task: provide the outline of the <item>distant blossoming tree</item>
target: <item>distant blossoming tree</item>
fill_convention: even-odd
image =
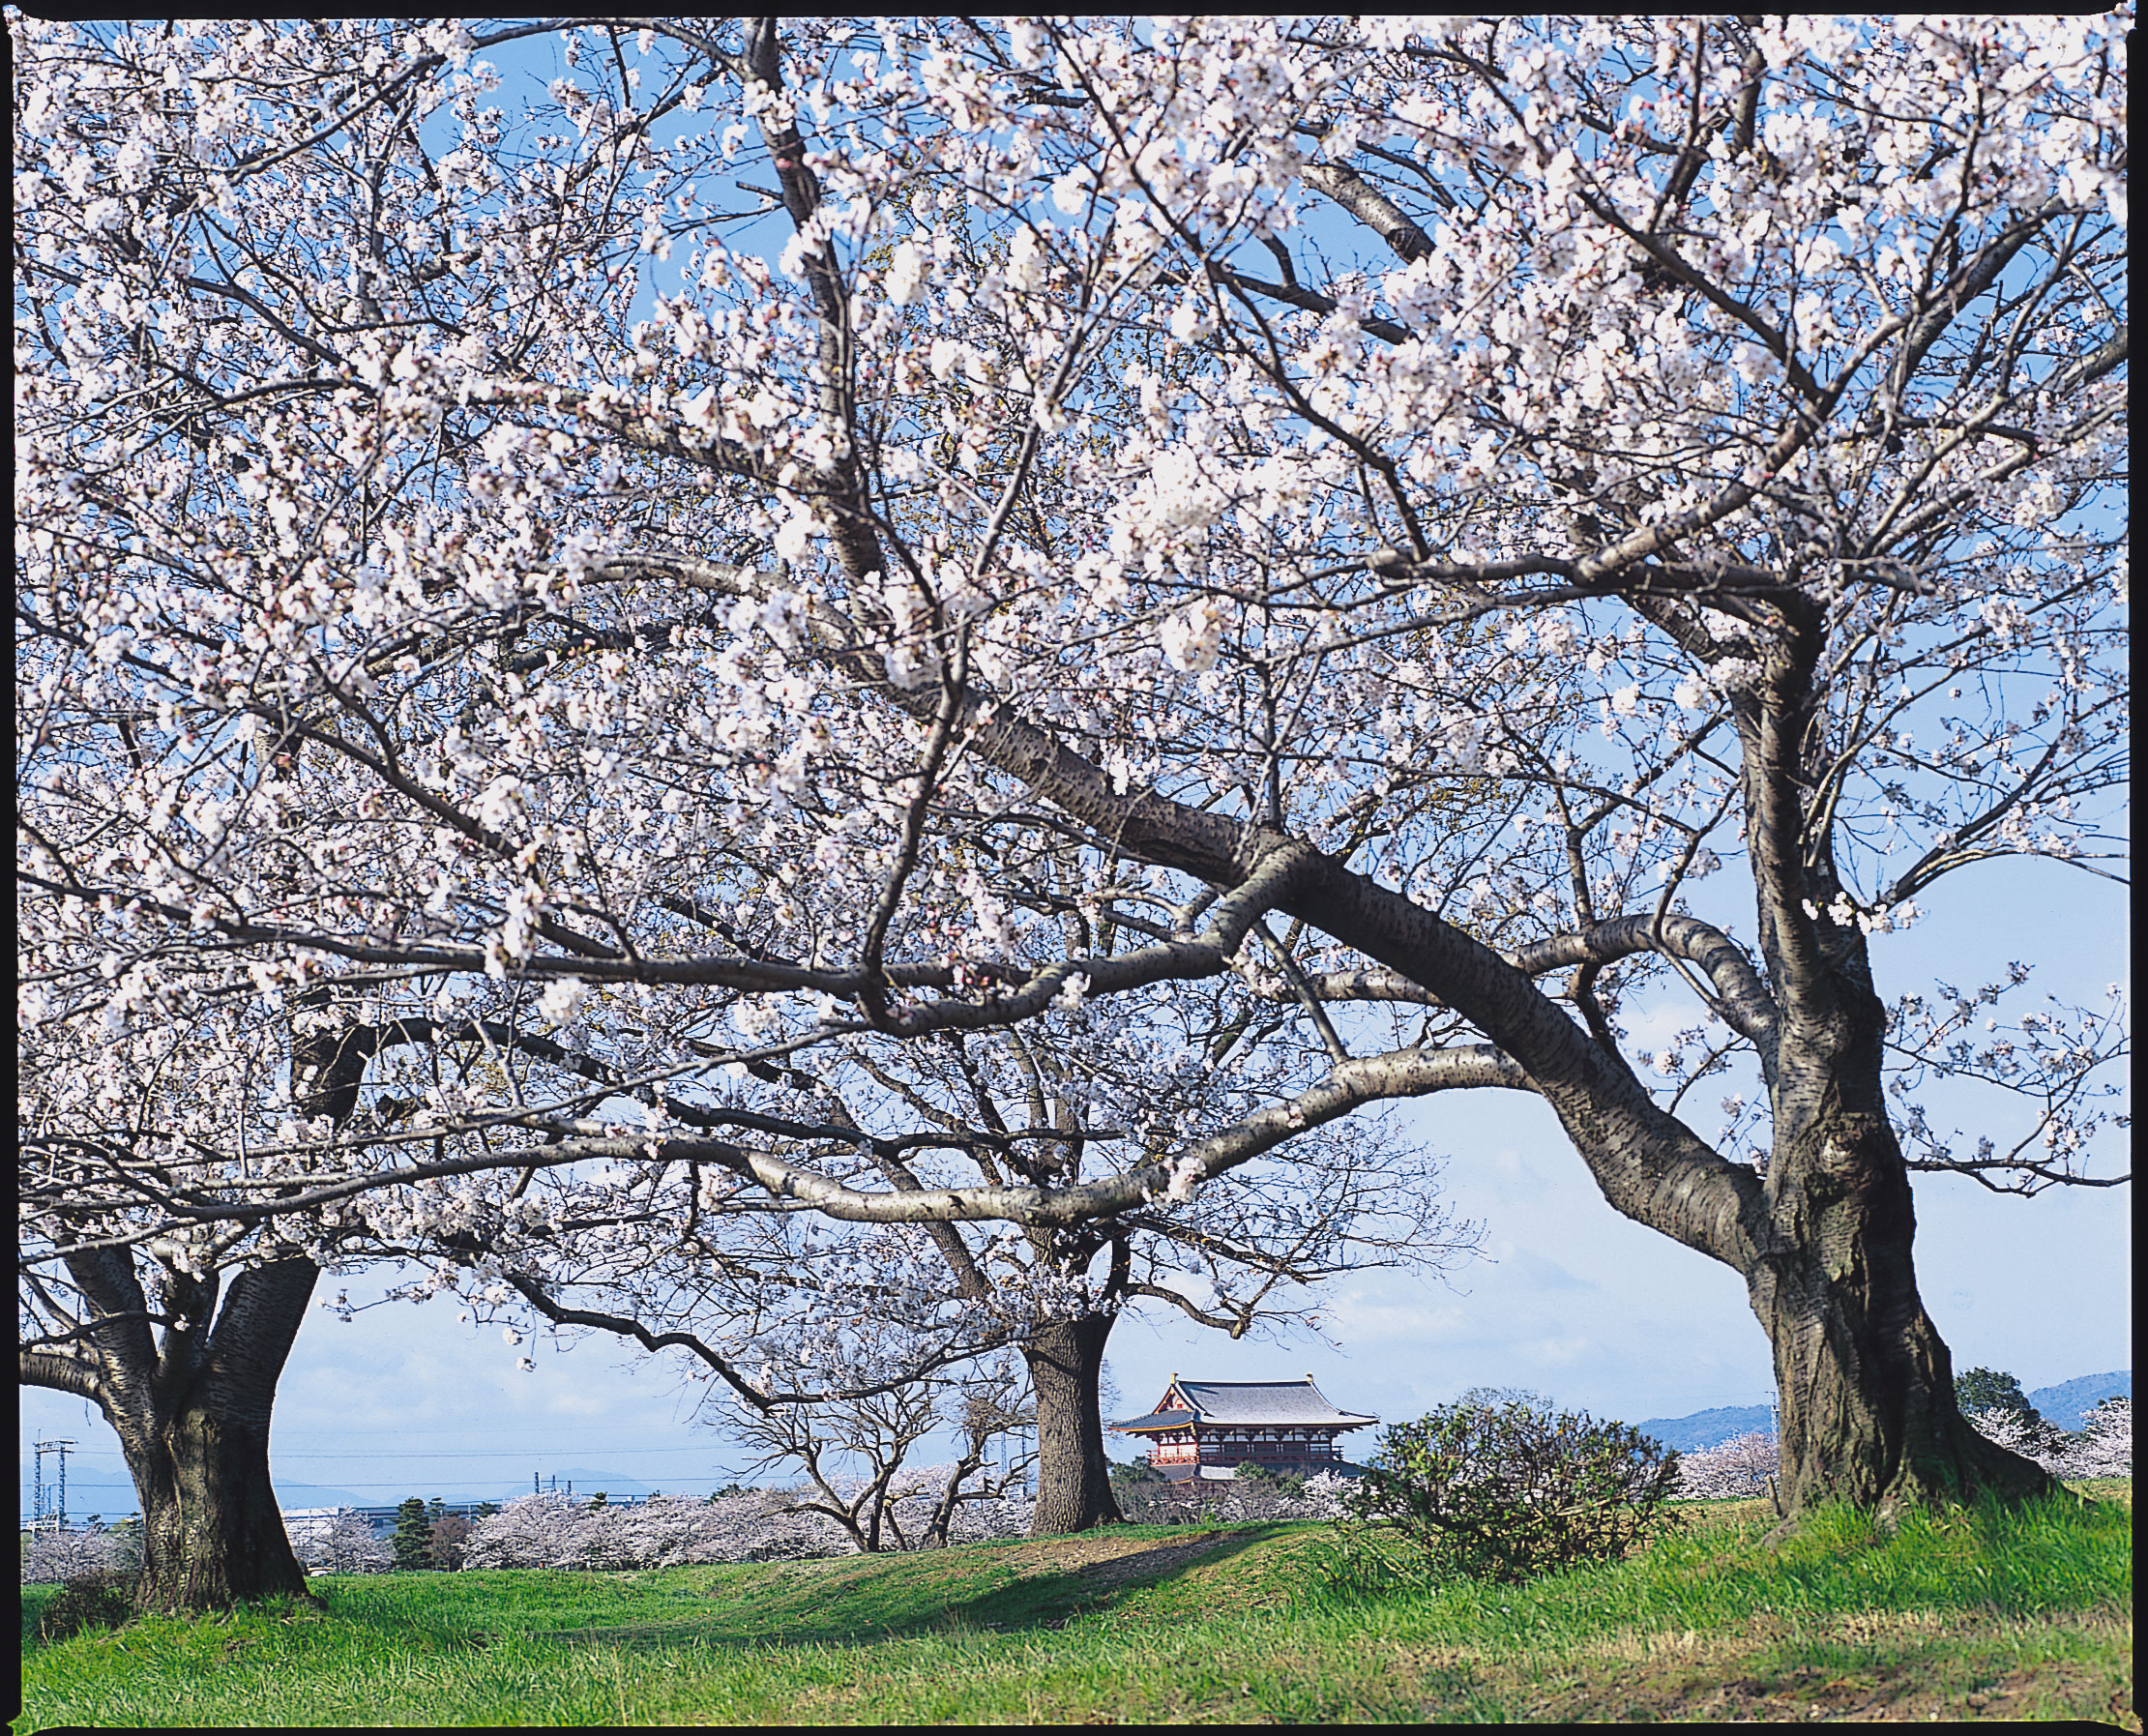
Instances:
[[[2062,1461],[2064,1474],[2079,1478],[2131,1477],[2133,1473],[2131,1398],[2119,1397],[2102,1400],[2087,1413],[2081,1433],[2070,1441]]]
[[[1680,1455],[1678,1493],[1681,1498],[1695,1499],[1744,1498],[1767,1494],[1780,1473],[1780,1444],[1776,1434],[1751,1430],[1706,1448]]]
[[[868,1321],[845,1327],[827,1323],[807,1337],[761,1347],[792,1364],[785,1384],[798,1384],[807,1365],[819,1379],[867,1396],[812,1403],[735,1408],[723,1423],[727,1434],[760,1453],[759,1467],[797,1466],[810,1485],[793,1497],[797,1511],[821,1515],[835,1524],[864,1552],[944,1545],[962,1506],[998,1503],[1026,1484],[1034,1461],[1027,1452],[994,1454],[1014,1431],[1037,1425],[1034,1400],[1018,1360],[977,1364],[959,1373],[901,1379],[911,1355],[902,1333]],[[960,1456],[951,1464],[914,1466],[910,1456],[933,1432],[951,1427],[960,1440]]]
[[[1612,1208],[1737,1271],[1776,1357],[1786,1508],[2044,1490],[2050,1475],[1965,1424],[1914,1273],[1911,1172],[1943,1169],[2013,1191],[2103,1182],[2124,1007],[2010,1009],[2023,980],[1883,991],[1882,948],[1949,874],[2003,855],[2104,872],[2127,781],[2125,13],[2070,18],[846,20],[67,24],[15,16],[18,935],[24,1378],[98,1401],[119,1431],[143,1498],[146,1596],[209,1603],[299,1581],[267,1485],[266,1418],[298,1317],[324,1265],[573,1209],[542,1171],[877,1222],[1081,1226],[1287,1168],[1294,1136],[1371,1103],[1474,1088],[1541,1098]],[[1072,1171],[895,1182],[753,1068],[846,1043],[897,1055],[1063,1019],[1071,1041],[1157,1027],[1230,1087],[1197,1133],[1138,1122]],[[1677,1039],[1633,1048],[1620,1014],[1660,988],[1692,1009]],[[565,60],[544,97],[492,94],[539,36]],[[1713,1136],[1692,1124],[1694,1091],[1734,1083]],[[1974,1140],[1932,1120],[1977,1087]]]
[[[796,1513],[787,1497],[775,1491],[758,1490],[697,1501],[683,1497],[653,1498],[646,1503],[600,1507],[553,1492],[523,1497],[476,1522],[463,1561],[466,1568],[629,1569],[811,1557],[847,1552],[850,1545],[839,1529],[821,1517]]]
[[[812,1507],[805,1490],[758,1489],[696,1499],[673,1496],[599,1507],[586,1500],[553,1493],[525,1496],[475,1523],[464,1564],[468,1568],[537,1568],[563,1571],[641,1571],[660,1567],[815,1558],[864,1552],[854,1531]],[[898,1500],[894,1516],[904,1538],[921,1546],[1016,1539],[1032,1530],[1031,1503],[1014,1494],[954,1506],[944,1538],[934,1534],[931,1522],[956,1465],[914,1467],[914,1487]],[[1309,1479],[1297,1489],[1232,1486],[1211,1486],[1206,1500],[1159,1508],[1157,1519],[1183,1521],[1201,1515],[1226,1521],[1329,1519],[1339,1515],[1347,1479],[1323,1476]]]
[[[2132,1476],[2131,1404],[2128,1398],[2105,1399],[2088,1413],[2082,1432],[2066,1436],[2031,1413],[2008,1405],[1967,1413],[1981,1434],[2011,1451],[2035,1460],[2054,1475],[2074,1478]]]
[[[109,1531],[89,1527],[68,1528],[49,1527],[33,1532],[26,1539],[21,1557],[22,1583],[56,1583],[99,1574],[117,1572],[126,1565],[122,1540]]]
[[[389,1573],[397,1566],[396,1552],[389,1540],[377,1537],[370,1522],[352,1509],[340,1509],[323,1514],[309,1514],[298,1517],[287,1528],[297,1557],[309,1573],[346,1574]]]

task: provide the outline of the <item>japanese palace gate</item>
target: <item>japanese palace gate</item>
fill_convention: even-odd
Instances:
[[[1337,1442],[1339,1434],[1375,1424],[1377,1417],[1340,1411],[1322,1396],[1309,1373],[1303,1382],[1224,1382],[1186,1380],[1174,1374],[1170,1387],[1149,1414],[1110,1425],[1115,1431],[1148,1437],[1150,1465],[1173,1481],[1229,1477],[1242,1462],[1300,1474],[1340,1469],[1344,1461]]]

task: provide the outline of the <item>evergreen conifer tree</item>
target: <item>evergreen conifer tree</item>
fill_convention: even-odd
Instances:
[[[1955,1382],[1957,1406],[1964,1412],[1998,1409],[2016,1412],[2032,1421],[2041,1422],[2041,1416],[2029,1402],[2016,1377],[2008,1372],[1978,1367],[1957,1375]]]
[[[397,1528],[392,1543],[397,1571],[420,1571],[429,1566],[430,1523],[425,1499],[413,1495],[400,1503],[397,1511]]]

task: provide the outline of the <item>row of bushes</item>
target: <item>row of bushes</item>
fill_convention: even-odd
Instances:
[[[1308,1476],[1251,1464],[1240,1465],[1231,1479],[1171,1482],[1142,1463],[1112,1466],[1113,1492],[1124,1517],[1132,1523],[1266,1522],[1339,1518],[1350,1479],[1325,1472]]]
[[[819,1557],[855,1552],[858,1543],[836,1519],[806,1508],[804,1491],[736,1490],[705,1498],[656,1496],[634,1505],[614,1505],[549,1491],[523,1497],[472,1523],[446,1567],[614,1570]],[[390,1571],[398,1565],[394,1550],[354,1514],[343,1513],[294,1531],[292,1542],[303,1562],[315,1572],[363,1573]],[[952,1543],[1020,1534],[1030,1522],[1027,1501],[993,1500],[957,1505],[948,1527]],[[912,1479],[909,1492],[889,1504],[883,1520],[889,1537],[915,1538],[927,1530],[938,1489],[927,1479]]]
[[[857,1540],[831,1517],[800,1507],[806,1491],[736,1490],[703,1499],[659,1496],[628,1507],[551,1493],[526,1496],[473,1521],[451,1514],[432,1520],[430,1547],[421,1562],[352,1510],[292,1519],[290,1537],[300,1560],[314,1573],[373,1574],[412,1567],[615,1570],[825,1557],[859,1552]],[[1121,1484],[1118,1497],[1129,1520],[1150,1523],[1322,1519],[1339,1517],[1346,1483],[1328,1476],[1300,1481],[1262,1477],[1191,1486]],[[43,1532],[32,1539],[23,1560],[24,1582],[52,1583],[123,1574],[132,1565],[121,1535],[104,1531]],[[948,1541],[956,1544],[1027,1536],[1034,1509],[1027,1498],[963,1502],[951,1516]],[[928,1478],[889,1507],[887,1535],[913,1541],[927,1534],[935,1491]]]

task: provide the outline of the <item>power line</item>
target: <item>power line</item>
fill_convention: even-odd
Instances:
[[[335,1428],[337,1438],[361,1439],[375,1437],[390,1440],[433,1437],[466,1437],[472,1430],[472,1425],[459,1427],[435,1429],[409,1429],[401,1428],[368,1430]],[[644,1426],[621,1426],[615,1428],[591,1428],[592,1435],[613,1433],[627,1435],[645,1435],[661,1424]],[[277,1427],[283,1432],[304,1432],[309,1426],[303,1423],[286,1423],[280,1420]],[[103,1418],[92,1418],[93,1422],[102,1423]]]
[[[494,1449],[454,1450],[323,1452],[275,1452],[271,1456],[278,1461],[287,1461],[352,1458],[366,1460],[419,1458],[423,1459],[503,1456],[528,1458],[529,1449],[526,1443]],[[555,1457],[576,1453],[602,1454],[610,1456],[680,1453],[708,1454],[713,1449],[700,1446],[616,1448],[599,1444],[584,1447],[571,1446],[549,1448]]]
[[[411,1429],[399,1428],[372,1430],[338,1429],[338,1435],[350,1438],[365,1438],[369,1434],[394,1439],[445,1435],[463,1436],[469,1432],[469,1427],[435,1429]],[[649,1426],[623,1426],[609,1428],[593,1427],[591,1433],[646,1434]]]

